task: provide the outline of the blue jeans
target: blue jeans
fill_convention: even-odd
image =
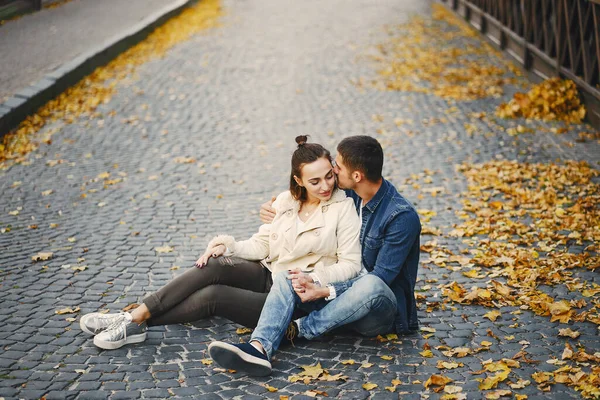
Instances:
[[[312,339],[333,329],[348,324],[350,328],[365,336],[375,336],[393,331],[395,315],[397,311],[396,300],[392,290],[379,278],[370,274],[353,279],[351,287],[334,300],[329,302],[323,299],[303,304],[293,289],[291,282],[284,272],[273,276],[273,284],[262,311],[257,326],[250,339],[260,342],[270,359],[273,353],[279,346],[293,315],[296,307],[309,314],[299,320],[299,328],[300,336],[308,339]]]

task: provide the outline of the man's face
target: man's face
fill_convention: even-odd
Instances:
[[[335,159],[335,164],[334,171],[338,177],[338,186],[343,189],[354,189],[354,181],[351,177],[351,171],[344,165],[342,157],[338,154]]]

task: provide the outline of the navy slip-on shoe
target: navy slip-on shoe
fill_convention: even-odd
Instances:
[[[217,341],[211,343],[207,349],[212,359],[223,368],[244,372],[252,376],[266,376],[271,374],[272,370],[271,364],[266,356],[249,343],[231,344]]]

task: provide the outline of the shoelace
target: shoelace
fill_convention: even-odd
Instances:
[[[115,317],[115,321],[111,323],[108,327],[105,332],[110,336],[110,340],[114,340],[118,339],[121,335],[122,330],[122,335],[125,340],[127,336],[127,326],[128,322],[124,313]]]
[[[109,327],[113,324],[115,320],[122,316],[122,314],[112,315],[109,316],[101,314],[93,317],[93,323],[96,328],[100,328],[102,324],[104,324],[108,327]]]
[[[286,338],[289,340],[292,345],[294,345],[293,341],[296,337],[297,335],[297,331],[296,326],[294,323],[290,323],[287,328],[285,334]]]

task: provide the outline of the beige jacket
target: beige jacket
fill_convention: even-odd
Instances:
[[[303,228],[297,233],[297,224],[300,202],[293,199],[289,191],[281,193],[273,204],[276,214],[272,223],[262,225],[257,233],[247,240],[237,242],[232,236],[220,235],[212,239],[209,245],[225,244],[234,256],[250,260],[265,260],[273,274],[298,268],[304,271],[314,273],[322,285],[334,282],[346,281],[357,276],[361,269],[361,255],[359,238],[360,230],[360,222],[352,199],[346,197],[344,191],[336,190],[328,201],[322,202],[305,223]]]

